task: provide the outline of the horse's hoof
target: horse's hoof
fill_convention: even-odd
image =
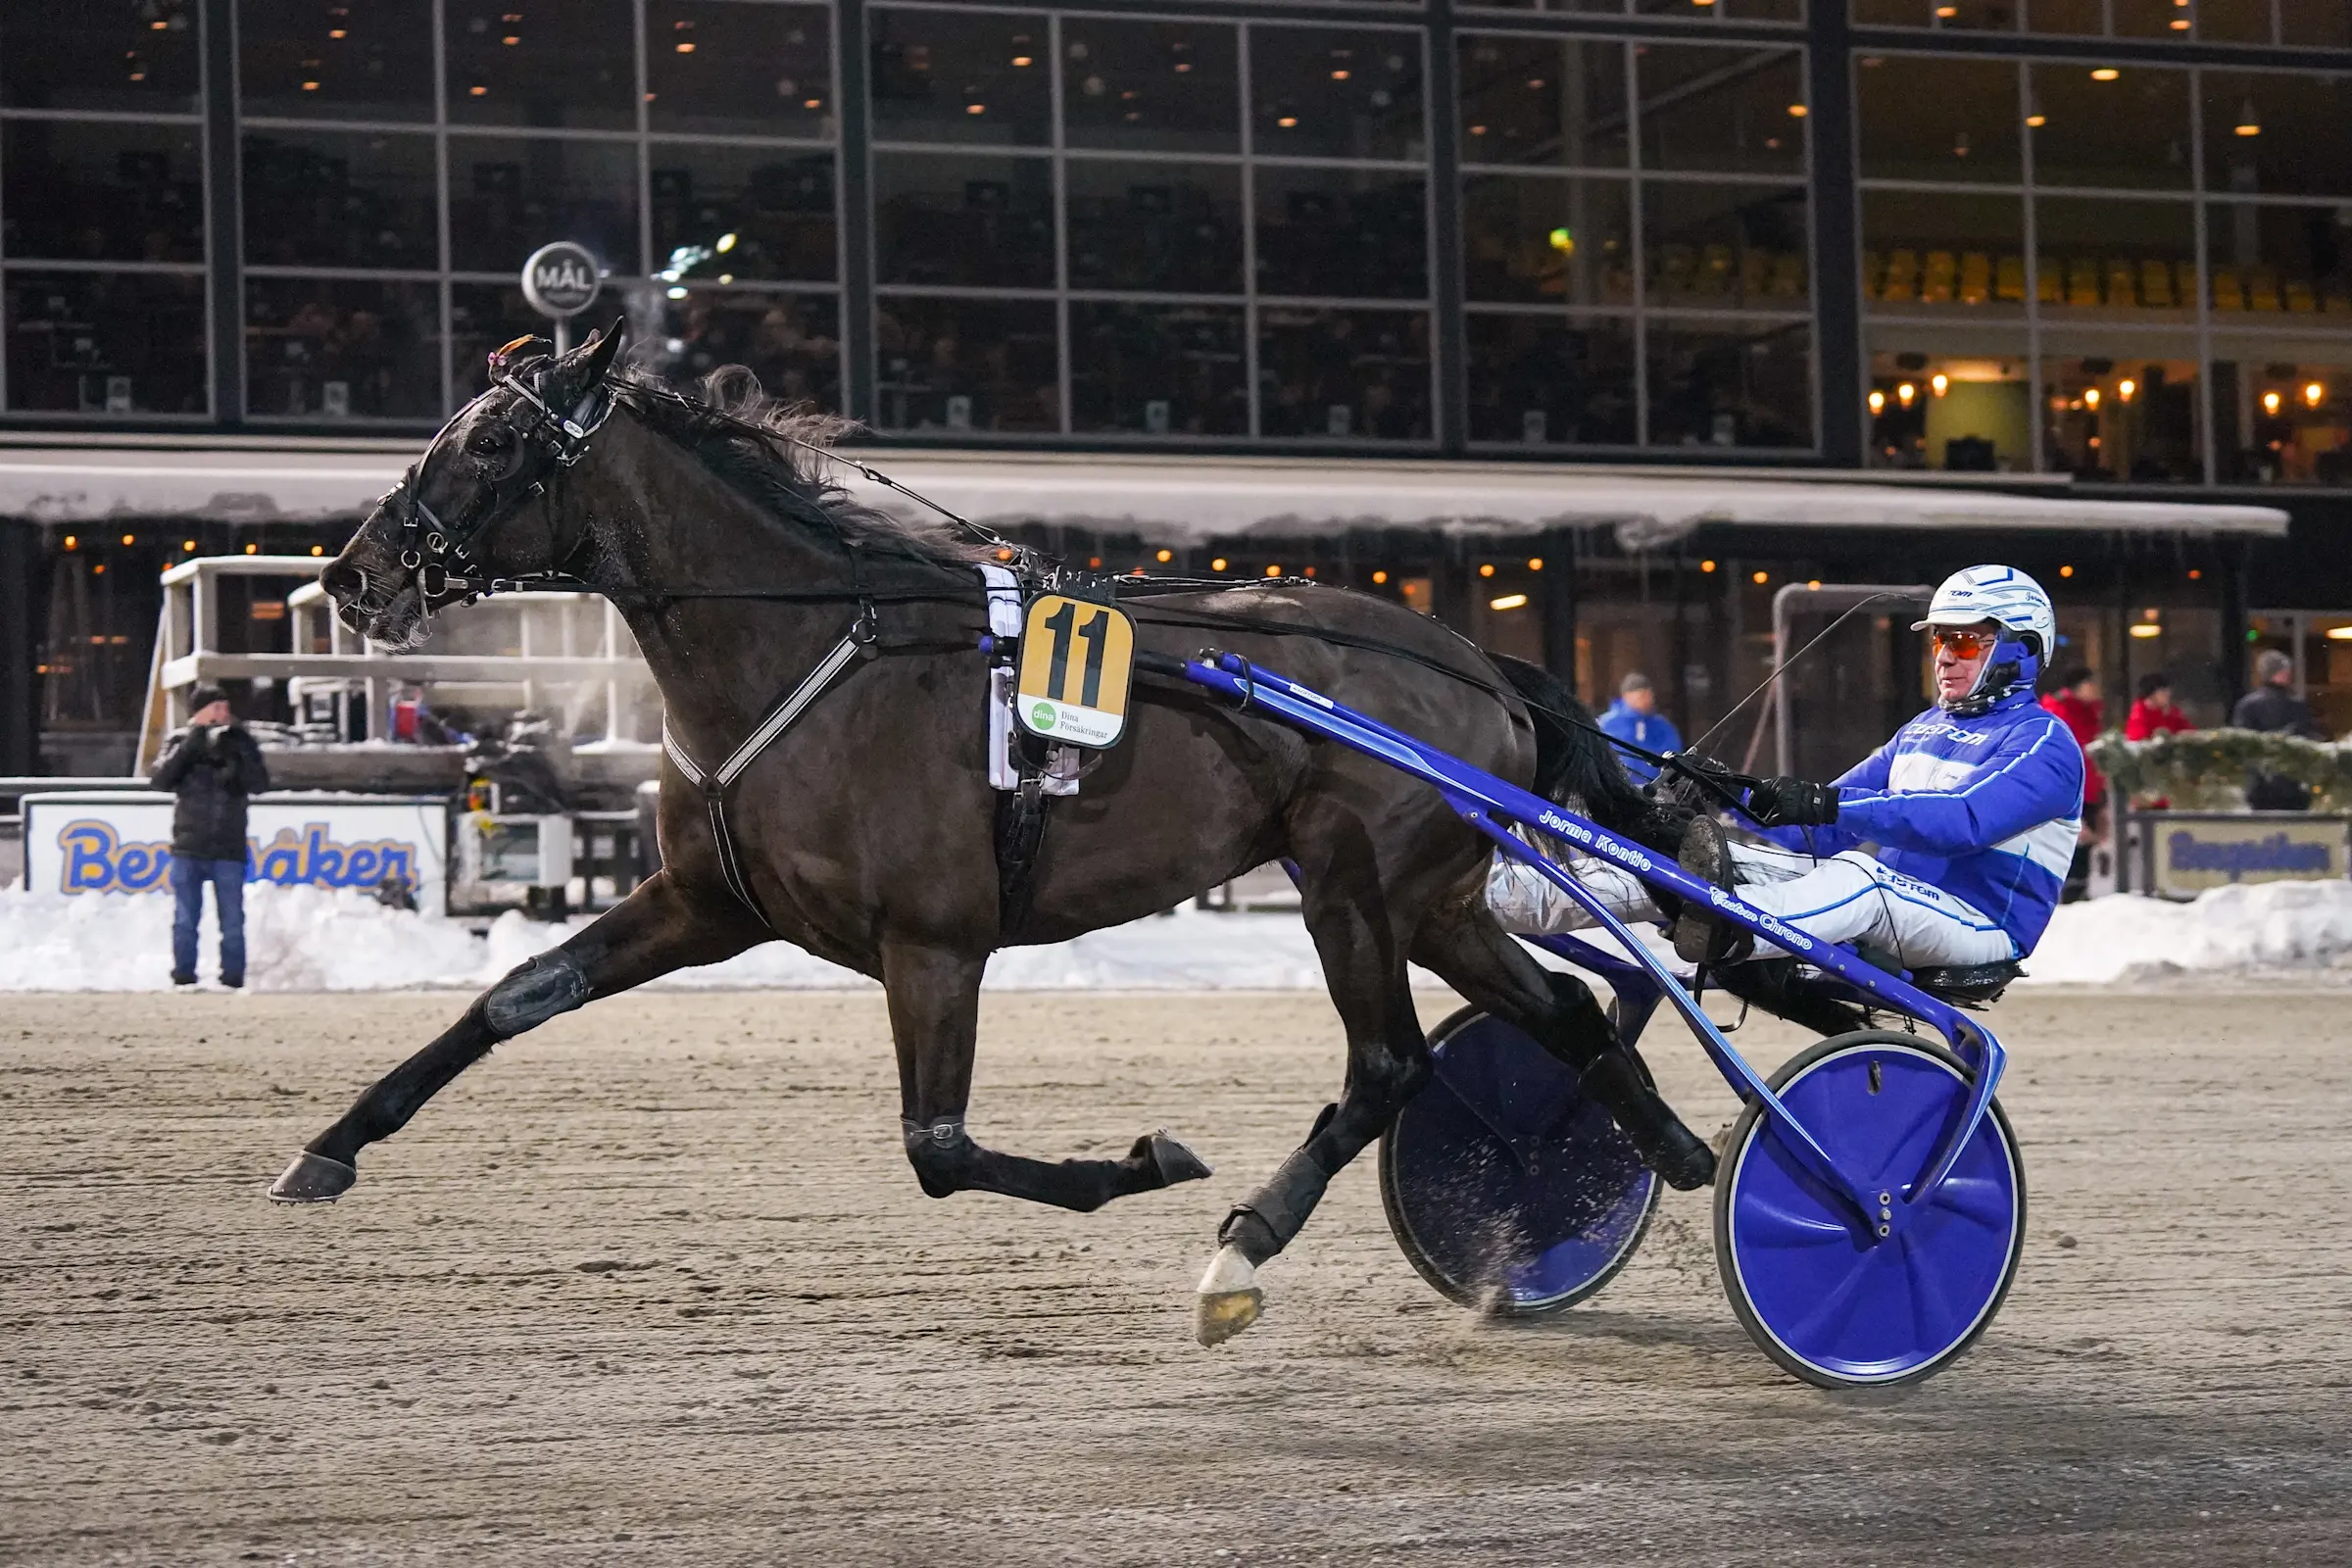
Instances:
[[[271,1201],[284,1204],[331,1203],[356,1182],[357,1172],[354,1165],[306,1151],[299,1153],[269,1190],[268,1196]]]
[[[1165,1186],[1205,1178],[1213,1174],[1212,1168],[1186,1144],[1162,1128],[1146,1140],[1148,1151]]]
[[[1236,1247],[1222,1247],[1199,1285],[1196,1306],[1196,1337],[1202,1347],[1214,1347],[1246,1331],[1262,1316],[1263,1293],[1255,1282],[1253,1267]]]

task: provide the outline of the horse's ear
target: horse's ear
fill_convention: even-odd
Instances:
[[[616,319],[612,326],[591,342],[584,369],[582,387],[593,386],[604,379],[613,364],[622,341],[626,317]]]

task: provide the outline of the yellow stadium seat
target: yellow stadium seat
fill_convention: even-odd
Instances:
[[[1916,299],[1919,269],[1917,254],[1910,249],[1898,249],[1890,252],[1880,297],[1886,302],[1906,302]]]
[[[1964,304],[1980,305],[1987,302],[1992,292],[1992,266],[1990,257],[1986,253],[1972,252],[1963,254],[1960,262],[1959,296]]]
[[[1879,253],[1872,250],[1864,250],[1861,257],[1861,280],[1860,285],[1863,296],[1868,299],[1879,299],[1886,271],[1886,259]]]
[[[2229,267],[2217,267],[2213,270],[2212,292],[2212,306],[2215,311],[2241,312],[2248,308],[2242,278],[2236,269]]]
[[[2105,290],[2108,304],[2126,309],[2136,303],[2144,303],[2137,300],[2137,286],[2136,268],[2128,259],[2113,258],[2104,265]]]
[[[2276,270],[2266,267],[2252,269],[2249,278],[2247,296],[2249,308],[2258,312],[2278,312],[2281,308],[2281,301]]]
[[[1920,297],[1923,303],[1940,304],[1949,303],[1954,299],[1957,291],[1958,262],[1953,252],[1942,250],[1928,253],[1923,275]]]
[[[1774,264],[1774,254],[1760,249],[1751,249],[1742,253],[1740,260],[1740,293],[1742,298],[1760,297],[1767,291]]]
[[[1688,245],[1670,244],[1662,247],[1659,279],[1662,291],[1671,294],[1689,292],[1691,286],[1691,277],[1695,260],[1693,250]]]
[[[1776,258],[1768,290],[1772,296],[1779,298],[1797,298],[1806,294],[1806,278],[1805,258],[1802,252],[1783,252]]]
[[[1700,256],[1693,279],[1694,291],[1703,296],[1719,296],[1726,292],[1733,274],[1734,259],[1730,247],[1725,245],[1708,245]]]
[[[2324,294],[2322,304],[2324,313],[2330,316],[2352,315],[2352,295],[2341,289],[2331,288]]]
[[[2005,255],[1998,260],[1995,274],[1994,297],[2004,302],[2023,303],[2027,296],[2026,271],[2023,256]]]
[[[2057,259],[2045,256],[2038,260],[2036,277],[2036,295],[2039,303],[2047,305],[2065,304],[2064,277],[2063,266]]]
[[[2316,314],[2318,310],[2317,298],[2309,282],[2301,279],[2287,281],[2284,291],[2286,309],[2292,314]]]
[[[2099,283],[2099,269],[2097,261],[2078,258],[2069,263],[2064,303],[2071,307],[2098,307],[2102,302]]]
[[[2142,261],[2139,270],[2139,295],[2141,304],[2149,308],[2172,309],[2177,303],[2173,287],[2173,274],[2170,267],[2165,261]]]

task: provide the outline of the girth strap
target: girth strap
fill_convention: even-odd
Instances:
[[[727,808],[734,785],[758,758],[813,704],[873,640],[873,624],[868,611],[848,635],[832,648],[801,683],[774,706],[757,727],[716,769],[706,772],[663,721],[662,750],[686,780],[702,792],[726,887],[765,925],[773,926],[752,889],[730,828]]]

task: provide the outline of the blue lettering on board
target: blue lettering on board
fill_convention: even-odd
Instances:
[[[417,852],[414,843],[391,839],[345,845],[330,838],[327,824],[313,822],[300,831],[281,827],[266,848],[248,840],[247,870],[250,878],[283,884],[373,888],[389,877],[416,888]],[[122,843],[113,825],[98,819],[70,821],[57,835],[64,860],[61,891],[66,893],[145,892],[167,885],[172,858],[169,842]]]
[[[2186,829],[2174,831],[2166,841],[2171,868],[2179,872],[2225,873],[2232,882],[2249,873],[2278,876],[2327,876],[2333,870],[2330,848],[2327,843],[2296,840],[2279,831],[2260,840],[2202,841]]]

